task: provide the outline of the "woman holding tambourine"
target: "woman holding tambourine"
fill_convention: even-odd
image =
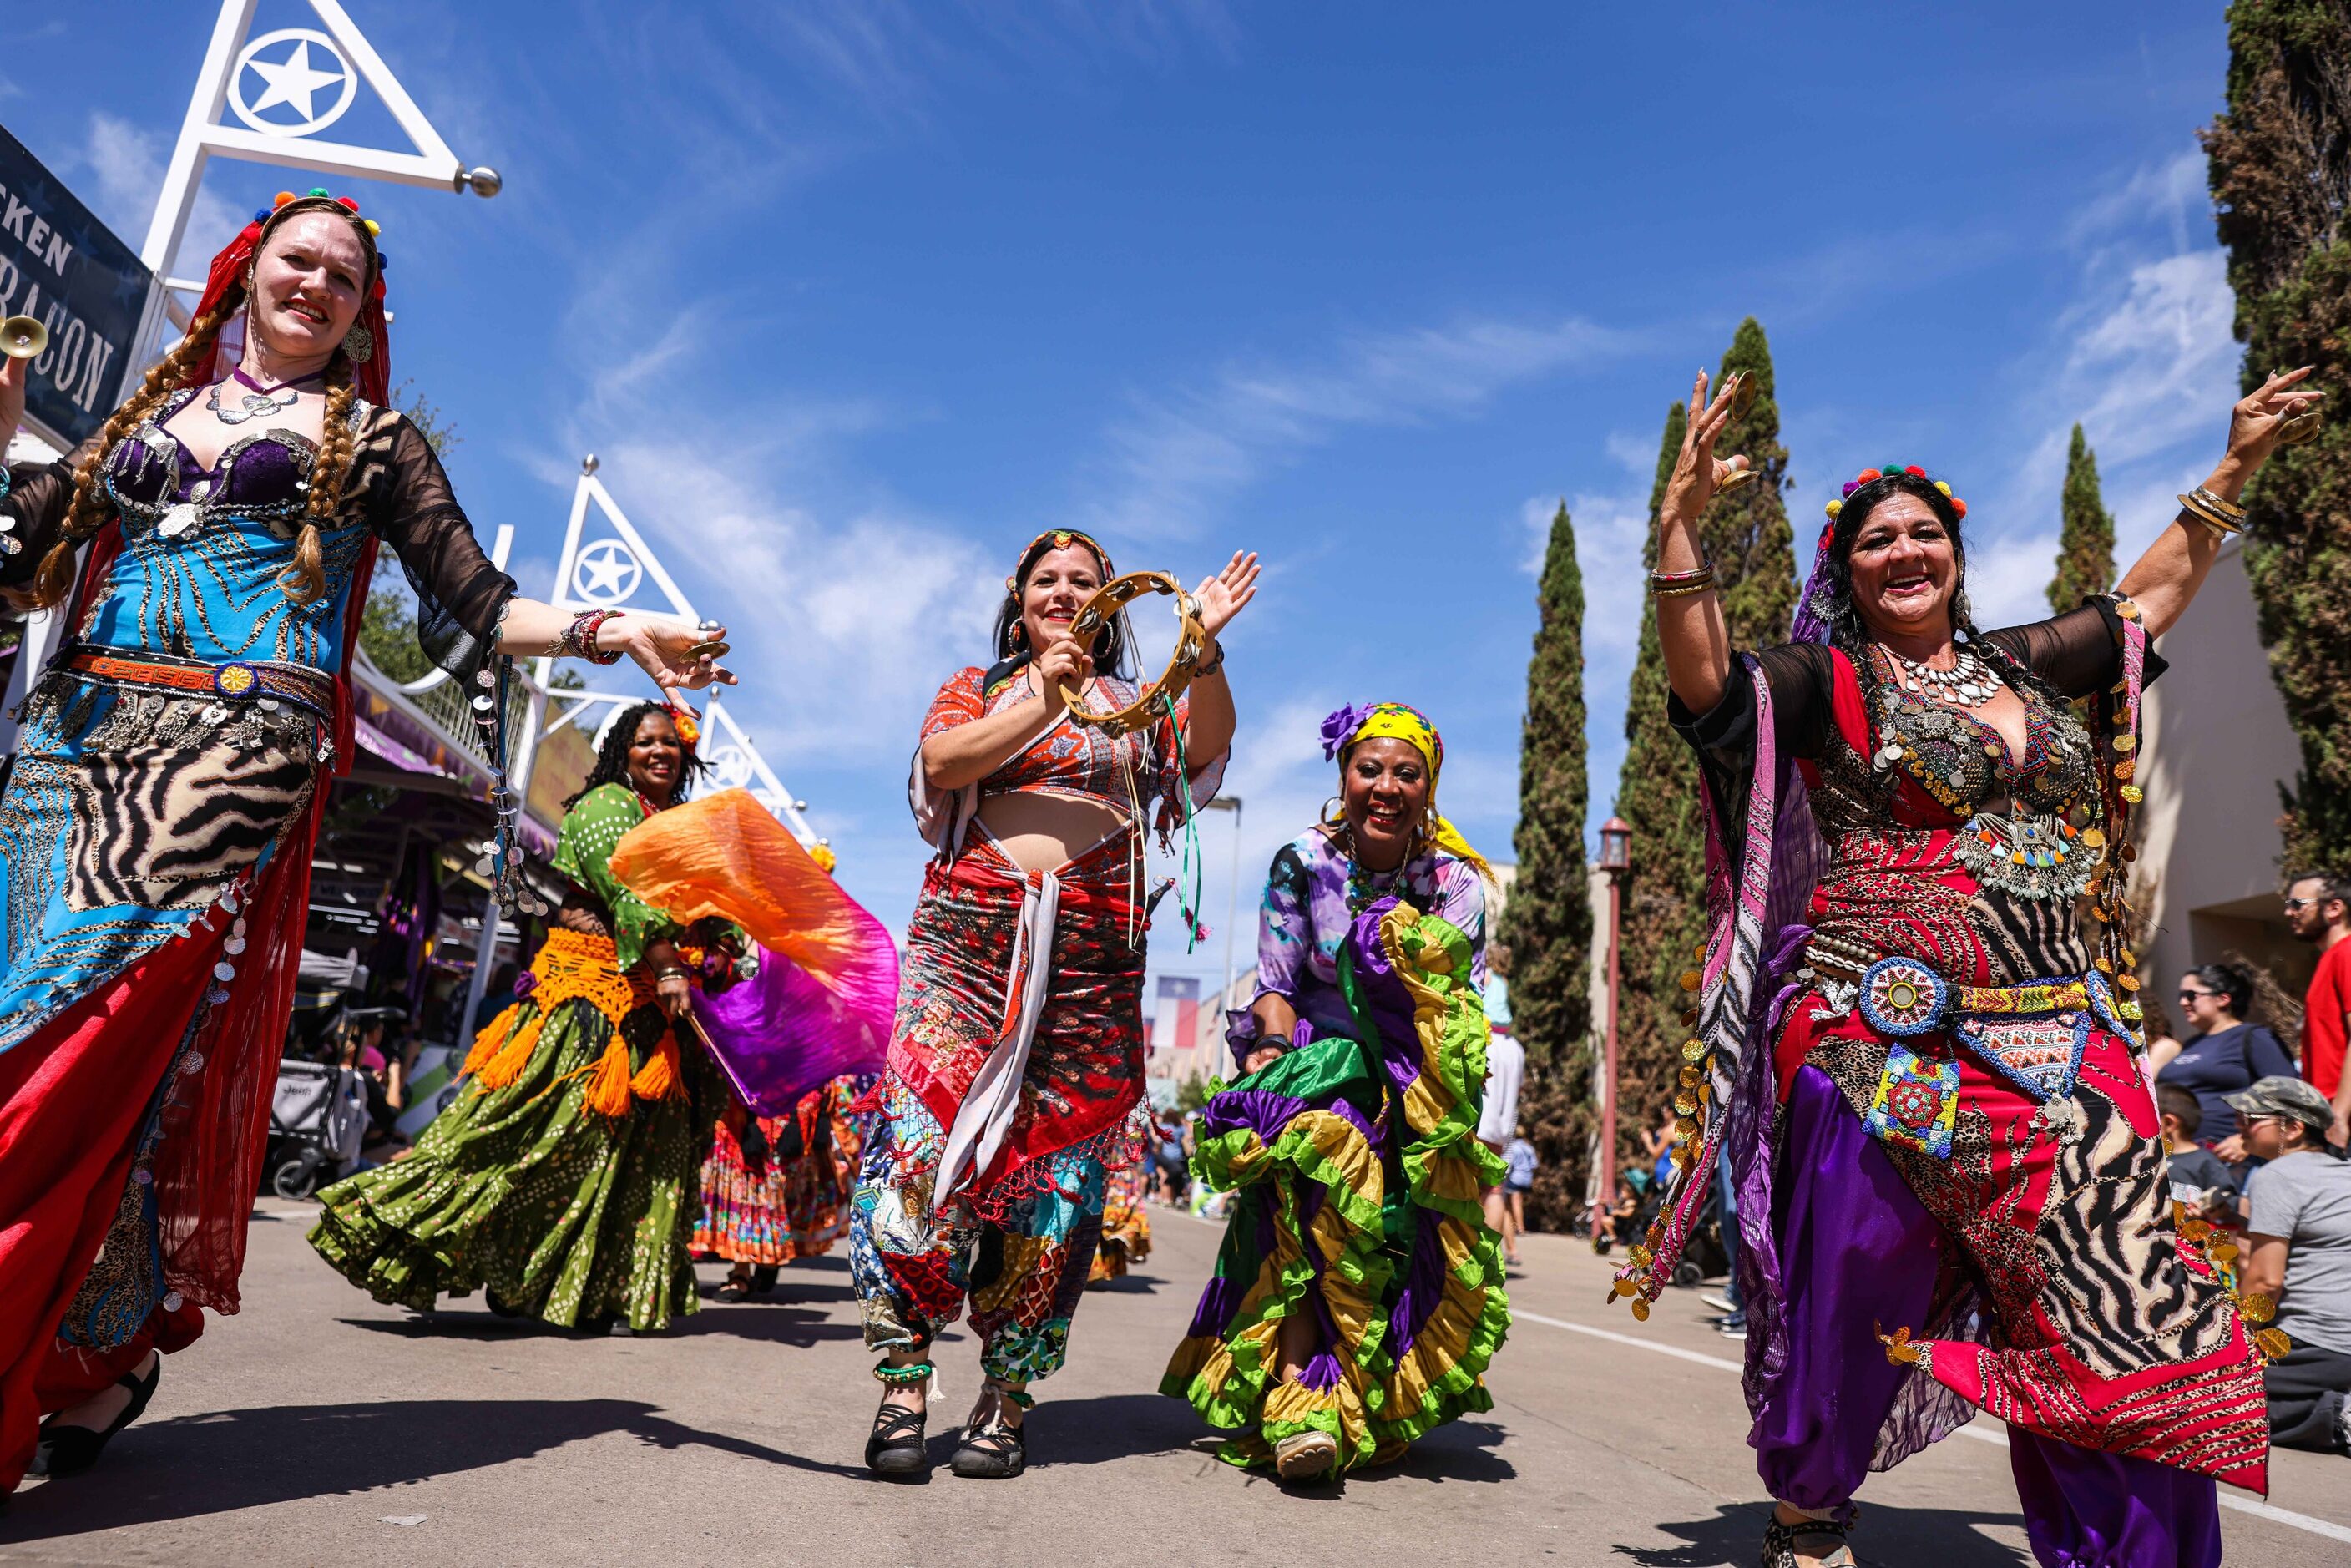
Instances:
[[[1216,789],[1236,724],[1217,634],[1253,597],[1259,567],[1242,554],[1179,601],[1185,628],[1166,675],[1144,688],[1123,672],[1130,635],[1119,606],[1141,591],[1176,591],[1154,573],[1116,580],[1105,551],[1081,532],[1040,534],[1019,556],[997,619],[993,666],[962,669],[938,693],[924,723],[909,793],[923,834],[937,848],[904,944],[899,1009],[878,1100],[882,1114],[853,1203],[851,1259],[869,1347],[886,1353],[875,1374],[886,1387],[865,1454],[876,1474],[916,1477],[929,1468],[923,1440],[933,1338],[970,1302],[986,1381],[952,1464],[957,1475],[998,1479],[1021,1471],[1027,1385],[1057,1370],[1098,1243],[1106,1162],[1125,1154],[1123,1126],[1144,1087],[1144,840],[1147,824],[1165,841]]]

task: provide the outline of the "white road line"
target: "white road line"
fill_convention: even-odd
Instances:
[[[1719,1370],[1743,1374],[1743,1364],[1727,1359],[1629,1334],[1513,1309],[1512,1322],[1532,1322]],[[2216,1492],[2220,1506],[2338,1542],[2351,1542],[2351,1528],[2222,1490]],[[2002,1433],[1969,1425],[1955,1428],[1956,1436],[2007,1448],[2007,1440]]]

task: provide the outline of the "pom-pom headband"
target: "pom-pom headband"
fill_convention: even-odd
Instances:
[[[369,402],[381,406],[389,395],[389,319],[383,308],[385,256],[373,246],[379,225],[360,216],[355,199],[333,196],[321,186],[302,195],[280,191],[269,206],[256,209],[253,219],[212,259],[194,316],[200,319],[214,312],[235,290],[244,290],[267,225],[289,206],[306,201],[329,203],[365,226],[368,246],[374,252],[374,276],[364,290],[358,319],[345,347],[357,391]],[[185,385],[200,387],[216,373],[213,361],[192,364]]]
[[[1844,501],[1864,485],[1885,477],[1904,476],[1923,480],[1927,478],[1926,471],[1918,465],[1889,465],[1883,468],[1865,468],[1855,478],[1844,483],[1840,497],[1826,503],[1824,509],[1832,526],[1840,516]],[[1955,513],[1963,520],[1969,509],[1965,502],[1953,495],[1948,482],[1937,480],[1932,482],[1935,489],[1950,500]]]

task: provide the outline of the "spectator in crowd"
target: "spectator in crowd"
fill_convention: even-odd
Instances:
[[[2284,1049],[2266,1026],[2244,1021],[2254,991],[2251,973],[2234,965],[2210,964],[2190,970],[2182,979],[2178,994],[2190,1033],[2177,1054],[2159,1066],[2158,1084],[2174,1083],[2195,1093],[2201,1114],[2198,1140],[2231,1166],[2241,1165],[2247,1156],[2238,1134],[2237,1118],[2226,1097],[2269,1075],[2294,1076],[2294,1067]]]
[[[1521,1262],[1516,1245],[1519,1235],[1524,1228],[1524,1204],[1540,1164],[1539,1156],[1522,1125],[1513,1125],[1513,1136],[1501,1151],[1506,1168],[1500,1224],[1497,1228],[1502,1236],[1507,1263],[1516,1266]]]
[[[2351,877],[2310,874],[2296,878],[2289,886],[2283,905],[2295,937],[2317,946],[2321,956],[2306,996],[2303,1036],[2303,1076],[2330,1100],[2334,1109],[2329,1141],[2338,1146],[2351,1145],[2351,1073],[2345,1072],[2346,1035],[2351,1035]]]
[[[2202,1120],[2197,1094],[2178,1083],[2159,1083],[2154,1093],[2168,1152],[2167,1171],[2171,1198],[2185,1205],[2189,1211],[2211,1218],[2217,1207],[2213,1194],[2225,1195],[2225,1218],[2231,1225],[2236,1221],[2237,1175],[2210,1151],[2195,1141]]]
[[[1614,1205],[1602,1213],[1599,1234],[1594,1237],[1594,1251],[1604,1256],[1623,1239],[1645,1234],[1640,1221],[1643,1201],[1650,1184],[1650,1173],[1640,1168],[1620,1174]]]
[[[1706,1304],[1719,1308],[1723,1314],[1714,1320],[1716,1328],[1726,1337],[1744,1340],[1748,1325],[1738,1275],[1739,1219],[1735,1180],[1730,1166],[1728,1143],[1718,1153],[1716,1176],[1719,1227],[1725,1257],[1726,1282],[1721,1295],[1706,1294],[1700,1298]]]
[[[1524,1071],[1525,1052],[1505,1024],[1489,1024],[1486,1075],[1476,1136],[1497,1155],[1502,1155],[1518,1124],[1517,1111]],[[1484,1188],[1481,1195],[1486,1224],[1502,1236],[1507,1262],[1516,1263],[1515,1229],[1506,1227],[1507,1206],[1506,1183]]]
[[[2239,1286],[2245,1297],[2266,1296],[2277,1303],[2273,1324],[2289,1341],[2289,1353],[2270,1362],[2263,1375],[2273,1443],[2341,1454],[2351,1450],[2351,1166],[2325,1145],[2335,1108],[2315,1087],[2294,1076],[2272,1076],[2231,1097],[2250,1154],[2266,1162],[2249,1181],[2248,1229]]]

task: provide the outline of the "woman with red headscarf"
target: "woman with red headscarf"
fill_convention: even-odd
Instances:
[[[426,438],[386,402],[389,343],[377,230],[351,199],[281,193],[215,258],[191,328],[97,436],[57,463],[0,470],[0,591],[21,608],[61,609],[68,634],[32,686],[0,810],[6,940],[0,960],[0,1496],[33,1465],[52,1478],[82,1470],[152,1396],[159,1361],[202,1332],[201,1308],[232,1312],[307,914],[308,864],[329,770],[347,767],[352,744],[347,665],[378,544],[390,544],[418,592],[420,639],[439,664],[475,684],[492,756],[502,756],[506,653],[632,656],[665,689],[732,679],[692,648],[706,632],[649,618],[569,614],[516,596],[514,582],[486,559]],[[0,364],[0,450],[22,422],[26,361]],[[222,353],[222,329],[242,315],[242,350]],[[501,850],[501,888],[519,887]]]

